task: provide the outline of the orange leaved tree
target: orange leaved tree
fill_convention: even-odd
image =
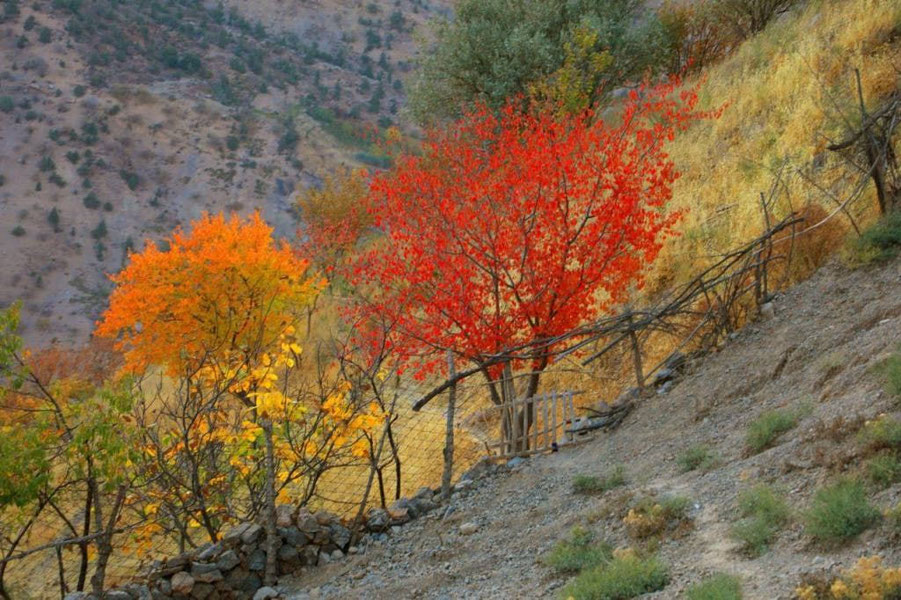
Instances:
[[[262,490],[264,499],[261,507],[267,531],[267,583],[276,577],[275,501],[285,477],[279,473],[274,422],[280,424],[302,410],[286,397],[273,401],[274,367],[294,366],[301,351],[294,339],[296,321],[318,292],[318,278],[308,274],[307,265],[287,244],[273,241],[272,230],[257,213],[246,220],[205,215],[193,224],[189,233],[179,230],[172,235],[164,249],[151,244],[142,252],[131,255],[127,267],[112,278],[116,286],[110,298],[110,305],[95,333],[100,336],[117,338],[129,371],[142,373],[153,367],[163,368],[168,382],[160,386],[155,401],[141,412],[148,438],[147,453],[161,479],[166,498],[191,515],[185,527],[202,526],[214,540],[233,502],[237,501],[231,488],[244,473],[234,468],[249,451],[262,452],[264,468],[248,490]]]

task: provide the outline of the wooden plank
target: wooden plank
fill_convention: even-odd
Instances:
[[[549,396],[546,391],[543,395],[543,411],[544,415],[543,432],[543,448],[550,448],[549,437],[549,413],[548,408],[549,400]]]
[[[533,440],[532,449],[539,449],[538,436],[539,427],[538,424],[538,408],[536,404],[537,399],[533,399],[530,403],[529,407],[530,409],[530,413],[532,416]]]
[[[557,394],[555,390],[552,394],[553,401],[551,415],[552,413],[552,443],[555,444],[557,443]]]

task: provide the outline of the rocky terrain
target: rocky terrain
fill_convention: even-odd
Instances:
[[[633,546],[622,520],[629,503],[644,495],[679,495],[690,499],[687,528],[660,541],[659,554],[669,567],[671,581],[664,590],[648,597],[677,598],[687,585],[717,571],[740,576],[746,598],[763,599],[789,598],[804,574],[850,567],[859,556],[881,555],[889,565],[901,562],[901,552],[886,523],[870,530],[846,546],[821,547],[805,535],[799,514],[808,506],[814,490],[840,473],[860,471],[859,443],[854,433],[863,422],[882,413],[899,416],[898,403],[887,395],[874,367],[896,350],[901,336],[901,260],[881,268],[852,271],[833,263],[810,279],[776,298],[774,314],[749,325],[718,352],[699,361],[667,391],[643,402],[613,434],[598,434],[556,453],[480,469],[459,483],[450,503],[407,525],[365,537],[359,544],[360,553],[302,573],[280,587],[287,598],[552,598],[566,582],[540,560],[574,526],[585,526],[616,547]],[[794,515],[769,552],[755,559],[744,555],[728,532],[737,519],[735,501],[739,491],[764,481],[785,493]],[[797,409],[802,416],[797,427],[780,436],[773,447],[750,456],[745,445],[748,424],[763,412],[775,408]],[[576,475],[604,474],[617,464],[625,466],[626,485],[602,495],[575,494],[571,486]],[[711,448],[716,459],[710,469],[682,473],[675,460],[687,448],[703,442]],[[872,502],[883,509],[898,504],[901,488],[897,483],[872,495]]]
[[[24,335],[29,345],[84,343],[110,291],[107,274],[119,271],[128,250],[141,247],[146,239],[159,240],[205,211],[246,213],[259,208],[280,235],[293,236],[298,226],[295,194],[340,165],[378,167],[387,165],[377,142],[390,126],[415,135],[404,114],[405,82],[416,53],[415,37],[426,33],[425,21],[448,11],[446,0],[314,1],[205,2],[182,0],[148,3],[101,0],[25,2],[6,0],[0,6],[0,272],[0,306],[23,300]]]

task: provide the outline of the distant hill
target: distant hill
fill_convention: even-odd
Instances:
[[[184,0],[118,2],[110,0],[58,0],[36,3],[5,1],[0,26],[0,244],[2,271],[0,306],[22,298],[25,337],[30,344],[75,343],[85,340],[111,289],[105,275],[120,269],[128,249],[141,247],[145,239],[158,239],[205,211],[247,212],[259,208],[280,235],[292,235],[297,225],[292,201],[297,190],[317,183],[317,177],[341,164],[387,166],[387,160],[372,142],[389,126],[416,134],[404,115],[406,73],[410,72],[417,47],[414,38],[427,19],[447,12],[451,0],[310,1],[200,2]]]

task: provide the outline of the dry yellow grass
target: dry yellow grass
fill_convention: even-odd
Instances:
[[[724,250],[755,236],[763,228],[759,194],[769,192],[780,166],[785,164],[783,189],[774,208],[778,217],[812,202],[832,211],[835,206],[822,192],[798,175],[799,169],[837,197],[845,198],[856,178],[839,159],[826,150],[827,139],[843,136],[843,115],[857,119],[853,68],[860,68],[865,98],[872,107],[898,86],[899,41],[891,35],[901,21],[901,3],[890,0],[812,0],[802,12],[784,17],[759,35],[745,42],[735,53],[703,73],[701,108],[712,108],[728,103],[721,119],[699,123],[673,143],[670,149],[683,176],[675,186],[673,207],[685,211],[679,237],[672,240],[658,262],[657,277],[685,278],[698,267],[699,257]],[[858,215],[866,219],[876,208],[871,190],[857,204]]]

